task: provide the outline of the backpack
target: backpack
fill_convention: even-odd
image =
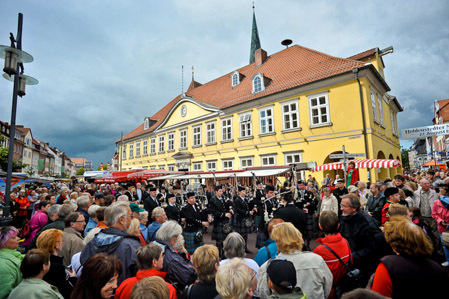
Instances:
[[[352,253],[348,242],[345,240],[348,246],[349,252],[349,259],[347,263],[344,263],[342,259],[338,255],[337,253],[328,246],[324,244],[320,244],[328,249],[332,254],[336,256],[340,263],[346,268],[347,272],[340,279],[335,286],[335,290],[334,295],[335,298],[340,298],[344,293],[348,292],[357,288],[364,287],[364,283],[359,269],[353,269],[351,261],[352,259]]]

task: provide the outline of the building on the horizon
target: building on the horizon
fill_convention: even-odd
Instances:
[[[89,161],[85,158],[70,158],[70,159],[74,164],[75,172],[81,168],[82,168],[86,171],[92,171],[93,169],[93,162],[91,161]]]
[[[383,56],[393,51],[391,47],[382,50],[374,48],[346,58],[337,57],[298,45],[294,45],[270,55],[260,47],[260,42],[251,53],[255,57],[250,64],[235,69],[205,84],[192,80],[186,93],[178,95],[153,115],[145,117],[138,127],[116,141],[119,153],[118,164],[121,170],[140,168],[188,171],[209,171],[230,170],[261,166],[278,166],[301,162],[315,162],[319,165],[337,161],[329,155],[341,153],[343,144],[349,153],[362,153],[366,159],[401,159],[397,114],[403,110],[396,97],[389,94],[390,89],[385,77]],[[371,169],[369,174],[371,181],[392,177],[402,169]],[[319,182],[326,173],[335,176],[333,172],[319,172],[313,174]],[[368,170],[362,169],[360,173],[362,180],[368,180]],[[256,44],[255,16],[253,26],[252,44]]]

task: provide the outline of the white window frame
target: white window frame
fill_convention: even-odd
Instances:
[[[284,102],[281,104],[282,114],[282,118],[283,130],[287,131],[292,130],[300,129],[299,110],[299,106],[298,101],[296,98],[295,100]],[[295,109],[293,110],[292,111],[292,106],[293,104]]]
[[[136,158],[139,157],[140,157],[140,147],[141,143],[142,142],[138,141],[136,143]]]
[[[263,76],[260,74],[256,74],[258,75],[255,75],[252,81],[252,93],[257,93],[262,91],[265,89]],[[258,80],[260,81],[255,81]]]
[[[392,110],[390,107],[390,113],[392,129],[392,133],[394,136],[398,136],[397,118],[397,117],[396,113],[393,108]]]
[[[147,130],[149,127],[149,120],[147,117],[144,121],[144,130]]]
[[[151,138],[150,141],[150,154],[152,155],[156,154],[156,138]]]
[[[245,138],[252,137],[252,119],[251,112],[247,112],[239,115],[239,124],[240,138]]]
[[[193,145],[194,147],[198,147],[201,146],[201,125],[197,125],[192,128],[193,130],[193,135],[192,133],[193,141]]]
[[[329,103],[328,92],[319,93],[319,94],[310,95],[308,96],[309,106],[310,127],[315,127],[331,125],[330,112]],[[324,104],[320,103],[320,102],[323,97],[325,102]],[[318,117],[318,122],[315,122],[314,118]],[[324,116],[326,117],[326,121],[323,121],[322,118]],[[314,100],[316,101],[316,105],[312,105]],[[325,109],[325,113],[322,112],[322,109]],[[314,116],[314,111],[318,114]]]
[[[241,158],[240,159],[240,164],[241,168],[246,168],[255,166],[254,165],[254,158],[252,157],[243,157]],[[249,162],[251,163],[248,163]]]
[[[130,159],[134,158],[134,145],[132,142],[129,146],[129,157]]]
[[[274,125],[274,111],[273,106],[267,106],[269,107],[264,107],[259,109],[259,134],[261,135],[270,134],[275,132]]]
[[[173,164],[169,164],[168,166],[167,164],[168,171],[175,171],[175,165]]]
[[[187,129],[184,129],[180,130],[180,149],[186,149],[187,147]]]
[[[228,117],[221,120],[222,122],[222,141],[232,141],[233,138],[232,117]]]
[[[209,172],[214,171],[216,171],[216,167],[217,161],[215,160],[211,161],[207,161],[206,163],[207,167],[207,171]]]
[[[122,160],[126,160],[127,158],[127,145],[125,144],[123,145],[122,146]]]
[[[235,86],[239,84],[240,84],[240,79],[239,72],[235,71],[237,72],[234,72],[231,76],[231,86]]]
[[[174,142],[175,138],[175,134],[173,131],[172,133],[168,133],[168,151],[171,152],[169,151],[174,151],[175,149]]]
[[[276,166],[276,155],[262,155],[264,156],[260,156],[261,162],[261,166]]]
[[[370,87],[370,92],[371,104],[373,112],[373,118],[376,123],[380,122],[379,121],[378,118],[377,103],[375,95],[375,93]]]
[[[164,153],[165,151],[165,135],[159,135],[158,137],[159,149],[159,153]]]
[[[376,95],[378,103],[379,113],[380,119],[380,123],[382,126],[386,126],[385,125],[383,110],[383,97],[379,96],[380,95],[376,93]]]
[[[163,165],[158,165],[158,169],[165,170],[165,166]]]
[[[290,152],[288,153],[284,153],[284,159],[285,165],[293,164],[297,163],[301,163],[302,161],[302,153],[300,152]]]
[[[156,165],[151,165],[150,168],[151,170],[155,170],[156,169]]]
[[[202,162],[194,162],[193,164],[192,162],[193,171],[202,171]]]
[[[148,154],[148,140],[146,139],[144,140],[143,141],[143,156],[147,156]]]
[[[206,144],[215,144],[216,142],[216,121],[214,121],[206,123]]]
[[[223,159],[222,162],[222,170],[234,170],[234,159]]]

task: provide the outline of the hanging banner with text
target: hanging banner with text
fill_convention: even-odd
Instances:
[[[438,125],[422,127],[407,129],[403,129],[401,130],[402,134],[402,139],[413,139],[430,137],[432,136],[449,135],[449,124],[440,124],[442,125]]]

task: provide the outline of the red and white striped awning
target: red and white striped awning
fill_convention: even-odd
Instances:
[[[347,165],[352,160],[355,164],[355,168],[397,168],[402,166],[399,160],[387,159],[355,159],[347,161]],[[311,170],[315,172],[318,171],[323,171],[343,169],[343,162],[336,162],[316,166]]]

